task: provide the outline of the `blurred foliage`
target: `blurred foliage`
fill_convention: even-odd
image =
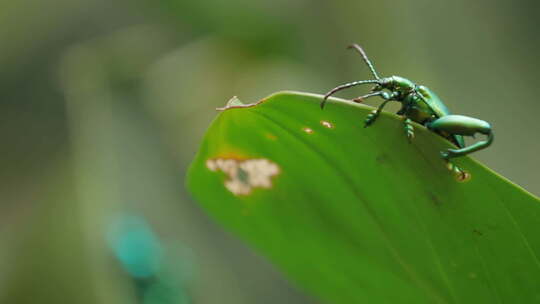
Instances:
[[[292,287],[268,263],[222,231],[204,215],[185,193],[183,176],[211,119],[216,115],[214,109],[235,94],[252,102],[275,91],[290,89],[321,93],[340,83],[369,76],[357,55],[344,49],[351,41],[364,45],[382,74],[399,74],[429,86],[443,98],[453,112],[485,119],[493,125],[498,138],[492,147],[473,156],[534,193],[540,194],[536,112],[540,109],[537,84],[538,3],[530,1],[456,1],[436,2],[424,0],[390,1],[278,1],[261,3],[245,1],[136,0],[132,1],[26,0],[2,2],[0,8],[0,69],[2,161],[1,183],[2,203],[2,239],[0,289],[2,303],[33,303],[37,297],[43,303],[73,302],[80,303],[138,302],[135,280],[125,272],[106,239],[107,226],[125,214],[141,215],[167,255],[192,275],[170,274],[172,286],[179,283],[192,303],[314,303]]]

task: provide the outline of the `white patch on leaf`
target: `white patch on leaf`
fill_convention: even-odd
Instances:
[[[310,128],[306,127],[302,129],[305,133],[310,134],[312,134],[314,131]]]
[[[320,122],[322,126],[326,127],[327,128],[334,128],[334,126],[331,122],[327,121],[324,121],[324,120]]]
[[[224,183],[225,187],[235,195],[247,195],[251,193],[254,188],[259,188],[270,189],[272,186],[272,178],[280,173],[280,169],[278,165],[267,159],[252,159],[242,160],[218,158],[216,159],[208,159],[206,162],[206,167],[212,171],[223,171],[228,177]]]

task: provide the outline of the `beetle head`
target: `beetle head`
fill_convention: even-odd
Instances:
[[[392,78],[393,77],[386,77],[384,78],[379,78],[376,85],[371,89],[371,91],[376,92],[381,91],[384,89],[393,90],[394,88],[394,82]]]

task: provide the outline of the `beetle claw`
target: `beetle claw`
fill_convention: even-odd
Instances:
[[[407,138],[409,142],[410,144],[414,138],[415,137],[414,132],[410,131],[407,131]]]
[[[413,127],[411,119],[407,118],[404,118],[403,123],[404,121],[404,127],[407,138],[409,142],[410,144],[415,135],[414,132],[414,127]]]

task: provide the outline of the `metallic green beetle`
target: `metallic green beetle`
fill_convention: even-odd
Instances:
[[[375,84],[370,93],[352,100],[356,102],[361,102],[366,98],[378,96],[384,99],[383,103],[369,114],[365,121],[365,127],[371,125],[377,118],[385,105],[390,101],[396,101],[401,103],[401,109],[396,113],[403,116],[405,131],[409,141],[414,137],[412,121],[423,125],[447,139],[460,149],[450,149],[441,152],[441,156],[447,161],[451,158],[463,156],[488,147],[493,141],[494,136],[489,123],[482,120],[460,115],[452,115],[438,96],[426,86],[418,85],[407,79],[399,76],[380,78],[374,68],[363,49],[358,44],[354,44],[349,47],[358,51],[376,79],[356,81],[339,86],[329,91],[324,97],[321,103],[321,108],[323,108],[328,97],[341,90],[363,84]],[[474,136],[477,132],[486,135],[487,139],[466,147],[463,136]]]

